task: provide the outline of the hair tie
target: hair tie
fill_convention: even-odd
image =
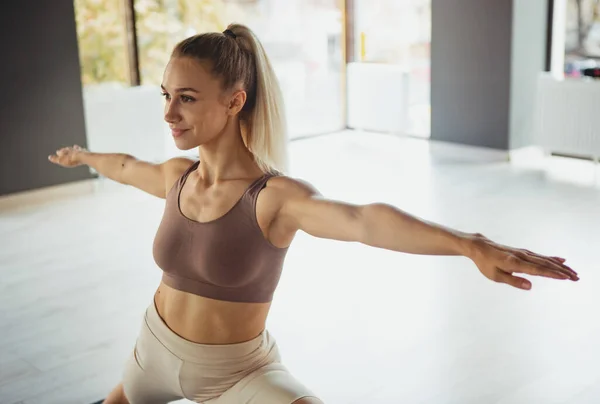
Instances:
[[[223,31],[223,34],[232,38],[234,39],[238,38],[236,37],[238,36],[229,29],[225,29],[227,30]]]

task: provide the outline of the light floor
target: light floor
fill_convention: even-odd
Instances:
[[[357,203],[388,202],[423,218],[470,232],[479,232],[501,243],[565,257],[581,278],[580,283],[533,278],[533,290],[526,292],[488,281],[467,258],[412,256],[349,243],[315,239],[300,233],[290,250],[268,325],[280,346],[286,366],[328,404],[591,404],[600,402],[600,274],[598,270],[600,238],[600,171],[589,162],[557,158],[540,159],[534,154],[523,154],[509,164],[496,152],[378,134],[345,132],[291,143],[292,175],[313,183],[326,197]],[[103,398],[119,380],[123,365],[133,346],[142,317],[161,276],[151,257],[152,240],[161,217],[163,201],[104,179],[0,198],[0,404],[87,404]]]

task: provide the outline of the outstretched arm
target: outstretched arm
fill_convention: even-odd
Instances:
[[[102,175],[119,183],[132,186],[160,198],[166,198],[167,193],[176,178],[184,172],[194,162],[186,158],[176,157],[161,163],[154,163],[140,160],[128,154],[120,153],[93,153],[76,145],[72,147],[65,147],[58,150],[53,154],[48,156],[49,162],[65,167],[74,167],[85,164],[93,168]]]
[[[482,274],[489,279],[523,289],[531,289],[529,280],[511,275],[515,273],[522,273],[550,278],[578,280],[577,273],[564,264],[565,260],[561,258],[543,256],[524,249],[518,249],[498,244],[479,234],[465,233],[418,218],[388,204],[378,203],[363,205],[356,205],[324,199],[313,187],[308,184],[288,179],[287,191],[279,214],[280,220],[287,224],[291,230],[300,230],[317,237],[346,241],[358,242],[371,246],[412,254],[466,256],[474,262]]]

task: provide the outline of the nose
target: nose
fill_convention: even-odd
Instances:
[[[181,118],[179,113],[177,110],[177,103],[170,101],[166,101],[164,109],[164,119],[166,122],[171,124],[179,122]]]

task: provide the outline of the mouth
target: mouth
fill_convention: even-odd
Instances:
[[[172,128],[171,130],[173,138],[174,137],[179,137],[183,135],[183,134],[189,130],[190,129],[176,129]]]

